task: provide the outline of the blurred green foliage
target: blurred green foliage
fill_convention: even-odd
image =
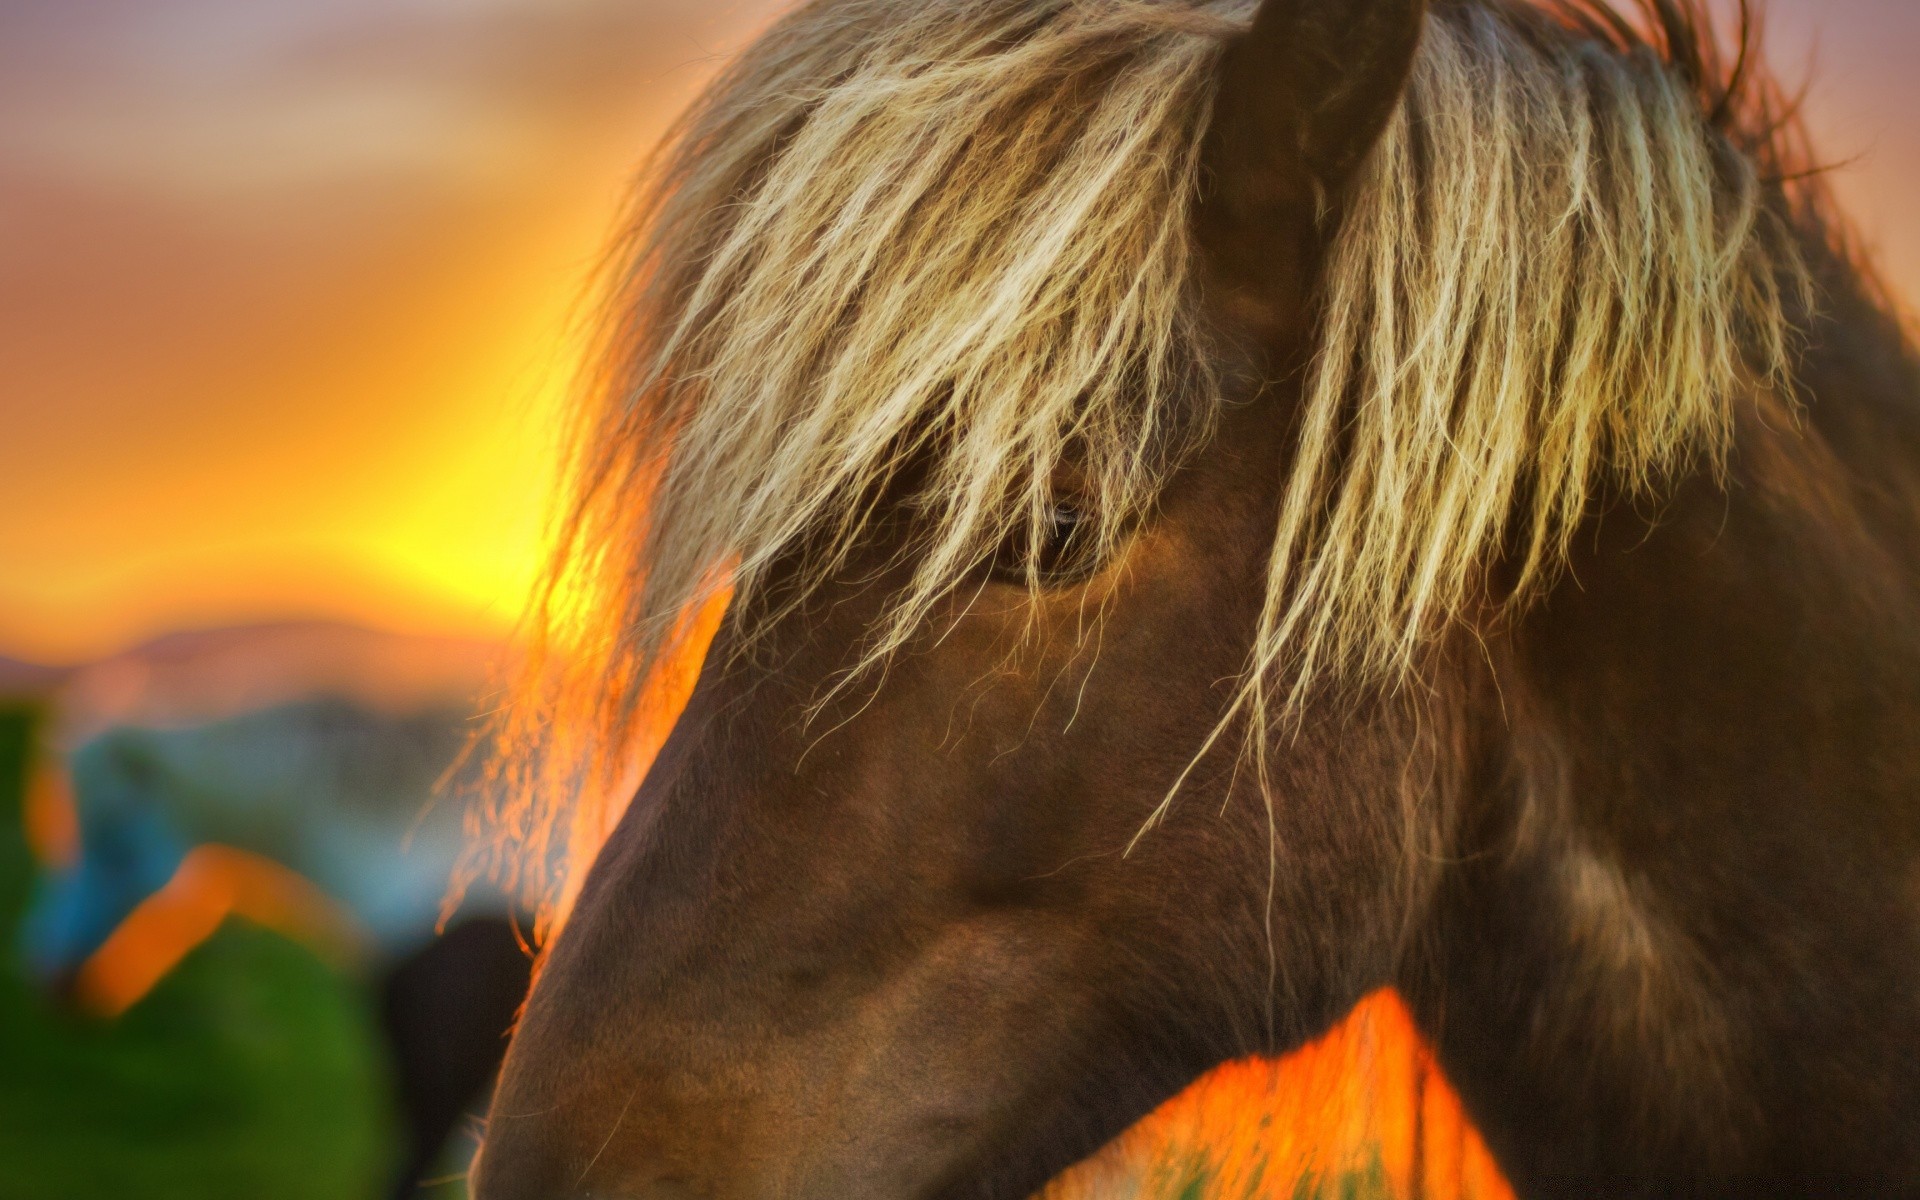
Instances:
[[[32,712],[0,710],[0,998],[0,1200],[91,1200],[120,1196],[170,1200],[365,1200],[386,1192],[393,1155],[393,1122],[379,1039],[361,989],[292,941],[232,920],[119,1021],[101,1022],[61,1010],[21,978],[14,950],[18,921],[32,887],[33,860],[24,842],[20,811],[35,738]]]

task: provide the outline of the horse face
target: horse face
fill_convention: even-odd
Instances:
[[[748,659],[730,659],[724,630],[683,719],[594,868],[527,1009],[492,1117],[481,1195],[805,1196],[1023,1195],[1216,1062],[1304,1040],[1390,971],[1401,740],[1379,711],[1310,723],[1274,764],[1274,830],[1256,789],[1233,786],[1233,751],[1203,757],[1162,823],[1133,842],[1217,720],[1247,654],[1274,506],[1275,402],[1243,406],[1118,557],[1090,578],[1048,591],[1035,615],[1024,587],[993,582],[951,604],[872,686],[849,688],[809,720],[805,714],[875,614],[883,588],[851,564],[848,583],[780,621]]]
[[[1039,595],[989,575],[954,593],[881,671],[835,688],[902,580],[886,524],[832,584],[777,617],[742,655],[723,628],[684,717],[594,866],[531,997],[497,1093],[477,1185],[484,1200],[579,1196],[832,1198],[1024,1195],[1221,1060],[1298,1044],[1387,977],[1405,911],[1400,786],[1414,731],[1386,701],[1318,710],[1268,755],[1265,795],[1246,778],[1235,735],[1201,754],[1249,660],[1278,506],[1292,397],[1276,385],[1230,403],[1209,445],[1175,475],[1157,507],[1108,560],[1056,579]],[[1398,94],[1419,21],[1419,5],[1383,0],[1353,22],[1350,4],[1272,1],[1229,55],[1210,151],[1220,186],[1200,214],[1213,318],[1249,352],[1255,378],[1298,349],[1316,242],[1314,213],[1364,151]],[[1305,87],[1331,63],[1360,63],[1365,74],[1274,95],[1275,70]],[[1178,783],[1164,820],[1141,832]]]

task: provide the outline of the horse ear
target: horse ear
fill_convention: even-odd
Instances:
[[[1313,239],[1386,127],[1405,89],[1425,18],[1426,0],[1264,0],[1250,28],[1231,42],[1222,59],[1214,112],[1202,151],[1205,181],[1198,226],[1202,243],[1239,308],[1266,310],[1269,321],[1298,308],[1313,265]]]

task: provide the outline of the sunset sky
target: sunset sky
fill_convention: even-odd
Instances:
[[[757,0],[0,0],[0,653],[55,659],[91,656],[168,628],[285,617],[339,617],[403,629],[493,633],[509,623],[533,567],[550,441],[547,418],[573,355],[568,323],[631,166],[721,56],[775,11]],[[1920,4],[1913,0],[1775,0],[1772,59],[1790,80],[1815,69],[1810,115],[1845,200],[1905,295],[1920,295],[1920,76]]]

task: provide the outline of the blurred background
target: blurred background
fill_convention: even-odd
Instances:
[[[527,971],[505,900],[481,890],[434,936],[462,829],[432,788],[460,749],[536,569],[557,409],[580,348],[583,292],[634,165],[704,79],[779,8],[772,0],[0,0],[0,949],[0,1198],[460,1195],[470,1110],[484,1088]],[[1920,295],[1919,5],[1910,0],[1771,0],[1769,57],[1788,82],[1812,78],[1806,114],[1842,200],[1900,296]]]

